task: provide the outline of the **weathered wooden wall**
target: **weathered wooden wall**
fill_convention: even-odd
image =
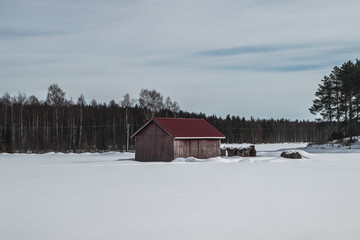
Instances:
[[[193,157],[203,159],[220,156],[220,140],[218,139],[190,139],[188,140],[175,140],[174,145],[174,150],[175,158],[181,157],[184,158],[189,157]]]
[[[136,147],[135,156],[135,160],[140,161],[172,161],[174,158],[174,147],[173,138],[162,129],[158,125],[153,122],[151,122],[140,132],[136,135],[135,140]]]

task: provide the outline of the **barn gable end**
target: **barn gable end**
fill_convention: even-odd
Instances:
[[[136,145],[136,149],[135,160],[140,161],[169,161],[169,159],[174,159],[174,150],[173,137],[171,136],[159,126],[155,122],[150,122],[143,130],[136,135],[135,141]]]

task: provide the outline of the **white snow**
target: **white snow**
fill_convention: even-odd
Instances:
[[[257,157],[221,157],[203,160],[193,158],[179,159],[170,163],[140,163],[134,161],[134,153],[76,154],[64,154],[52,153],[40,155],[32,154],[0,154],[0,240],[58,240],[125,239],[129,240],[148,239],[205,239],[245,239],[249,240],[262,239],[286,240],[299,239],[354,240],[360,237],[360,149],[305,148],[307,144],[276,144],[256,145]],[[298,159],[286,159],[279,157],[282,150],[296,150],[306,158]]]

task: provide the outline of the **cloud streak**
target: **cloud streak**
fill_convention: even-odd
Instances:
[[[12,39],[17,38],[22,39],[30,37],[32,38],[37,37],[43,37],[61,35],[68,33],[68,32],[61,30],[57,29],[53,29],[49,30],[50,29],[45,30],[37,29],[12,29],[0,28],[0,39]]]
[[[176,68],[187,68],[197,66],[198,70],[214,72],[220,70],[230,71],[263,72],[297,72],[310,71],[327,68],[330,69],[338,63],[338,59],[343,58],[346,62],[348,56],[355,53],[360,53],[360,45],[357,43],[349,43],[345,44],[337,43],[308,43],[310,44],[256,45],[252,45],[239,47],[215,49],[203,51],[185,55],[173,56],[166,56],[162,59],[152,60],[149,65],[160,66],[168,66]]]
[[[250,54],[271,54],[275,53],[280,54],[283,52],[287,53],[292,52],[313,52],[313,55],[321,54],[324,55],[342,54],[346,53],[359,52],[360,50],[360,44],[356,43],[336,43],[320,44],[313,43],[309,44],[303,44],[291,45],[287,44],[277,45],[253,45],[238,47],[219,49],[204,51],[196,53],[203,56],[217,57],[232,56]]]
[[[267,53],[286,49],[287,48],[276,46],[246,46],[242,47],[236,47],[232,48],[218,49],[201,52],[199,53],[200,55],[209,56],[220,56],[218,57],[224,56],[228,56],[239,55],[257,53]]]

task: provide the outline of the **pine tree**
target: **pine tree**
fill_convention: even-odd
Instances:
[[[312,114],[315,114],[320,113],[320,116],[321,114],[323,120],[327,121],[332,122],[334,118],[334,113],[335,97],[334,86],[333,82],[331,78],[327,76],[323,76],[325,77],[322,80],[322,84],[319,84],[319,87],[315,94],[317,98],[313,101],[313,106],[309,109]]]

